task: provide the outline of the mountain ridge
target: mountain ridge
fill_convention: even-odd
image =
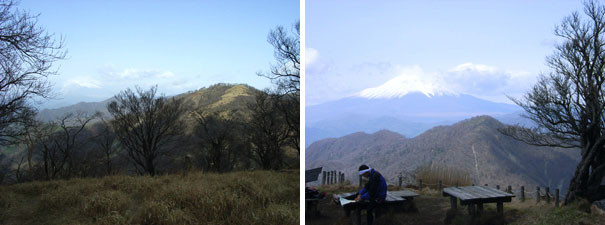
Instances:
[[[362,164],[367,164],[381,171],[390,182],[394,183],[399,172],[411,172],[420,165],[443,165],[455,167],[468,172],[476,184],[523,185],[527,187],[540,185],[565,190],[579,159],[579,152],[575,150],[531,146],[501,134],[498,129],[504,127],[502,123],[490,116],[477,116],[451,125],[434,127],[413,138],[380,138],[380,135],[373,134],[355,133],[355,136],[346,136],[339,138],[325,139],[312,144],[306,150],[306,167],[311,168],[324,166],[325,170],[336,170],[345,171],[349,179],[355,182],[356,168]]]
[[[395,131],[409,137],[414,137],[435,126],[442,125],[450,125],[461,120],[480,115],[488,115],[500,118],[510,123],[531,124],[519,116],[523,113],[520,107],[510,104],[493,102],[474,97],[470,95],[442,95],[428,96],[416,91],[400,97],[388,98],[367,98],[356,96],[306,107],[306,147],[318,140],[329,137],[338,137],[358,131],[373,132],[383,129],[387,129]]]
[[[166,97],[183,98],[185,107],[189,107],[189,110],[198,109],[203,109],[213,111],[219,111],[236,109],[237,110],[245,110],[247,102],[253,101],[254,92],[259,91],[251,86],[244,84],[232,84],[219,83],[173,96],[166,96]],[[72,105],[51,109],[43,109],[37,114],[37,119],[46,122],[54,120],[68,113],[73,113],[82,112],[91,115],[98,111],[109,117],[106,105],[115,99],[112,97],[98,102],[80,102]]]

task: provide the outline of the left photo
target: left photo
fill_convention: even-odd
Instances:
[[[300,106],[300,1],[255,2],[210,1],[22,1],[0,0],[0,224],[299,224]]]

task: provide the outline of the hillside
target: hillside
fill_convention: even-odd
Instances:
[[[0,224],[105,224],[109,225],[128,224],[299,224],[299,171],[255,171],[218,174],[196,172],[185,175],[179,174],[153,177],[145,176],[112,176],[100,178],[61,180],[46,182],[33,182],[0,187]]]
[[[399,172],[410,172],[422,165],[445,165],[458,168],[469,173],[475,183],[479,184],[524,186],[529,187],[538,185],[565,190],[576,166],[579,161],[579,153],[574,150],[531,146],[515,140],[498,132],[498,128],[505,127],[502,123],[489,116],[479,116],[459,122],[450,126],[441,126],[435,127],[413,138],[407,139],[401,135],[388,131],[381,131],[373,134],[355,133],[339,138],[325,139],[312,144],[306,150],[306,167],[311,168],[323,166],[325,170],[338,170],[346,172],[348,178],[356,182],[356,176],[357,167],[361,164],[367,164],[382,172],[386,179],[395,184]]]
[[[206,87],[193,91],[191,91],[174,96],[176,98],[184,98],[184,104],[189,111],[194,110],[222,111],[231,110],[238,110],[245,114],[245,110],[248,103],[253,101],[254,97],[254,92],[258,90],[253,87],[243,84],[225,84],[221,83]],[[38,114],[38,119],[48,122],[68,113],[84,112],[89,114],[93,114],[97,111],[102,112],[105,116],[109,116],[106,106],[113,100],[113,97],[100,102],[82,102],[69,106],[53,109],[47,109],[41,110]]]

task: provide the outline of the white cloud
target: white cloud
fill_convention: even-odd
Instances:
[[[492,73],[498,70],[494,67],[489,66],[480,64],[464,63],[463,63],[449,70],[451,72],[473,72]]]
[[[63,88],[66,88],[72,86],[78,86],[82,87],[100,89],[101,87],[101,82],[93,78],[89,77],[75,77],[70,79],[69,79],[64,83]]]
[[[170,71],[150,69],[142,69],[128,68],[120,71],[116,71],[112,69],[111,70],[106,72],[110,75],[110,76],[121,79],[130,79],[153,78],[167,78],[176,76]]]
[[[305,61],[306,65],[307,66],[311,65],[316,62],[319,56],[319,51],[313,48],[306,48],[305,54],[306,54],[305,58],[306,62]]]

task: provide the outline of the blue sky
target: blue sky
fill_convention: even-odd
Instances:
[[[364,1],[358,0],[336,1],[306,0],[306,105],[313,105],[349,96],[384,97],[400,96],[412,91],[421,91],[428,95],[441,94],[468,94],[488,100],[511,103],[506,96],[519,97],[534,83],[538,75],[548,71],[545,65],[545,57],[552,54],[557,40],[553,33],[555,26],[574,11],[582,9],[582,1],[418,1]]]
[[[57,99],[49,101],[42,106],[60,106],[85,101],[95,101],[107,99],[123,89],[137,85],[146,88],[158,83],[160,92],[171,95],[193,90],[220,82],[231,83],[245,83],[258,88],[265,88],[272,85],[266,78],[256,76],[256,72],[268,70],[269,66],[274,60],[272,46],[266,42],[268,32],[280,24],[289,28],[299,19],[299,1],[268,1],[109,1],[22,1],[17,7],[33,14],[40,14],[38,23],[48,31],[64,38],[68,52],[67,59],[58,62],[59,75],[51,77]]]

